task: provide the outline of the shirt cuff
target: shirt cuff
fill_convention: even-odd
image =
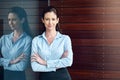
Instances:
[[[2,66],[2,62],[3,64],[1,57],[0,59],[0,66]]]
[[[50,68],[56,68],[56,66],[58,63],[59,62],[55,60],[55,61],[52,60],[48,60],[47,63],[47,67]]]
[[[0,58],[0,65],[5,66],[5,67],[9,66],[10,59],[8,59]]]

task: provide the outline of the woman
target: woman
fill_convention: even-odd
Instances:
[[[45,28],[42,34],[42,35],[37,36],[33,39],[32,44],[31,63],[33,71],[38,72],[39,72],[39,80],[71,80],[71,78],[68,71],[66,67],[71,66],[73,61],[73,53],[71,44],[71,40],[69,36],[68,35],[64,35],[59,32],[59,24],[58,26],[59,20],[58,15],[56,9],[54,7],[50,6],[43,11],[42,17],[42,21],[44,25],[44,29]]]
[[[29,59],[30,55],[31,45],[32,38],[29,36],[31,36],[29,28],[27,19],[27,15],[24,9],[20,7],[14,7],[10,9],[8,13],[8,22],[10,27],[13,32],[9,34],[5,35],[3,35],[0,39],[0,43],[1,53],[3,57],[0,58],[0,65],[4,67],[4,80],[26,80],[25,74],[25,70],[28,64]]]

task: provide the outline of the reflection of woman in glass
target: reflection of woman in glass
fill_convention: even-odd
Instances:
[[[27,15],[24,9],[19,7],[14,7],[12,8],[11,8],[8,14],[8,22],[10,27],[13,31],[13,32],[7,35],[3,35],[0,39],[0,44],[1,52],[3,57],[0,58],[0,65],[4,67],[4,80],[26,80],[25,77],[25,70],[27,66],[29,60],[31,44],[32,38],[29,36],[31,35],[29,29],[27,18]]]
[[[39,72],[39,80],[71,80],[71,78],[66,68],[67,67],[72,65],[73,59],[73,54],[72,50],[71,41],[70,37],[68,35],[64,35],[59,32],[58,26],[59,20],[57,12],[55,8],[50,6],[43,11],[42,17],[42,21],[44,25],[45,30],[44,30],[43,34],[38,36],[33,39],[32,43],[32,47],[31,62],[32,67],[33,71],[38,72]]]

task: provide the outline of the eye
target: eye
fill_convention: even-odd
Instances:
[[[8,19],[8,21],[16,21],[18,19]]]
[[[11,19],[14,21],[16,21],[16,19]]]
[[[52,21],[55,21],[55,18],[52,18]]]
[[[7,20],[10,21],[10,19]]]

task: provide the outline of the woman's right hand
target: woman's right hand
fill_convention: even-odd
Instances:
[[[43,65],[47,65],[47,62],[43,59],[42,59],[38,53],[34,53],[31,57],[31,62],[38,62],[38,63]]]

